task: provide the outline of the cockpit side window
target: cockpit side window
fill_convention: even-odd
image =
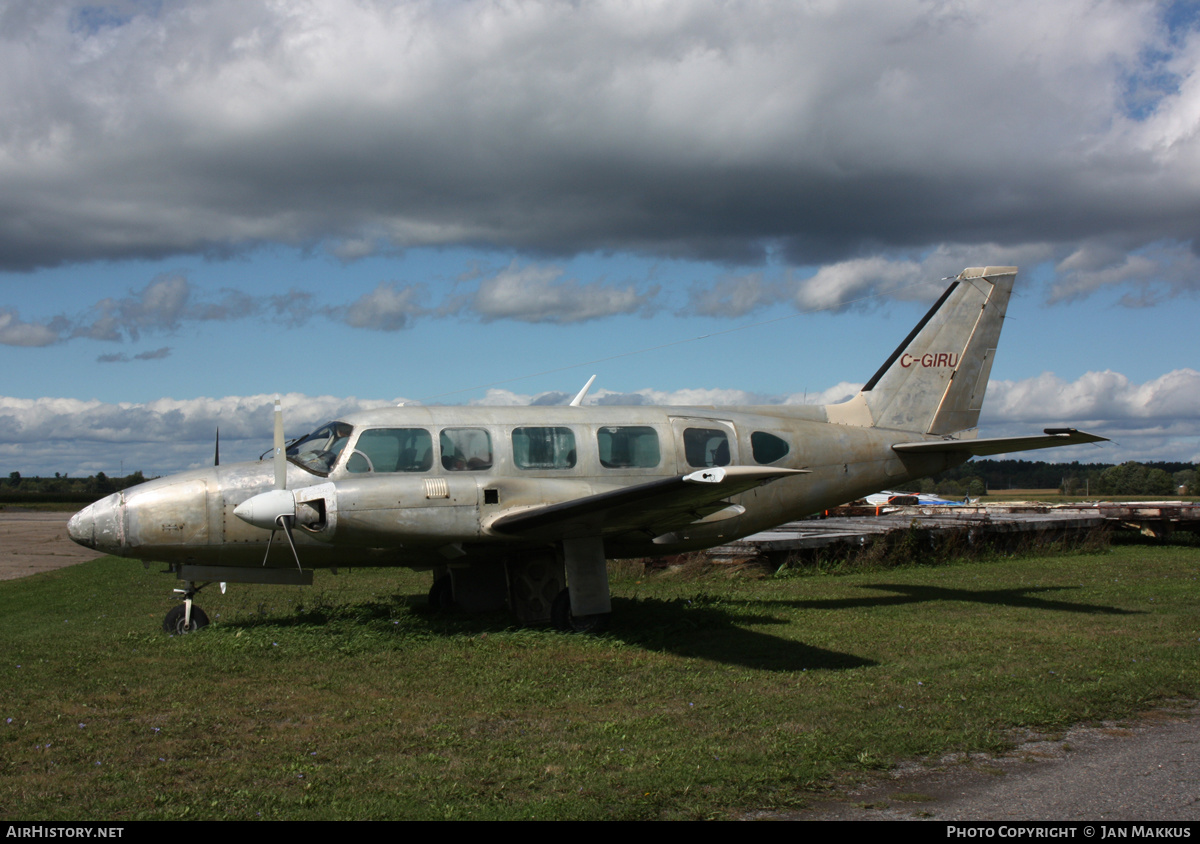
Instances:
[[[361,433],[346,464],[347,471],[354,473],[428,472],[431,468],[433,460],[432,437],[428,430],[418,428],[395,428],[391,429],[369,429]]]
[[[299,440],[287,448],[286,453],[289,460],[311,471],[321,474],[328,474],[340,455],[352,433],[353,429],[349,424],[341,422],[331,422]]]
[[[449,471],[479,471],[491,468],[493,460],[491,439],[487,430],[476,428],[448,428],[441,431],[440,437],[441,459],[444,468]]]

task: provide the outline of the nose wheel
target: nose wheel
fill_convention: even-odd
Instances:
[[[197,606],[190,607],[190,618],[187,606],[182,604],[174,607],[166,614],[163,624],[164,631],[171,634],[180,635],[195,632],[209,624],[209,620],[205,612]]]
[[[198,587],[192,581],[186,581],[184,589],[175,589],[174,592],[183,594],[183,602],[170,610],[166,615],[163,622],[163,630],[169,634],[178,635],[196,632],[209,624],[209,620],[205,612],[193,604],[193,597],[205,583]],[[225,585],[222,584],[222,593]]]

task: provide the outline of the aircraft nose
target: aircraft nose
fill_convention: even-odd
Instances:
[[[78,544],[91,548],[93,540],[94,522],[89,506],[73,515],[69,520],[67,528],[69,537]]]
[[[70,538],[78,544],[101,551],[116,552],[124,545],[124,522],[123,515],[124,507],[120,493],[115,493],[88,506],[71,517],[67,527]]]

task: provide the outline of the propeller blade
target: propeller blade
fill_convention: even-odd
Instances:
[[[303,570],[293,538],[291,524],[293,519],[289,516],[281,516],[277,520],[284,530],[284,534],[291,548],[298,570],[303,572]]]
[[[280,399],[276,398],[275,402],[274,415],[274,434],[273,457],[275,477],[275,490],[286,490],[286,458],[282,409]]]
[[[262,564],[265,567],[269,558],[270,551],[273,544],[274,537],[276,531],[272,528],[269,538],[267,547],[265,552],[264,557]]]
[[[303,571],[290,528],[295,518],[297,503],[294,494],[286,489],[286,446],[284,435],[281,401],[276,397],[274,411],[273,458],[275,480],[273,489],[248,498],[234,509],[234,515],[251,525],[271,531],[262,564],[266,566],[276,531],[282,528],[299,570]]]

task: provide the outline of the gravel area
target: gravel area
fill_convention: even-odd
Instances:
[[[67,534],[67,524],[72,512],[40,512],[15,509],[0,510],[0,580],[7,580],[56,569],[104,556],[99,552],[79,546],[70,540]]]

